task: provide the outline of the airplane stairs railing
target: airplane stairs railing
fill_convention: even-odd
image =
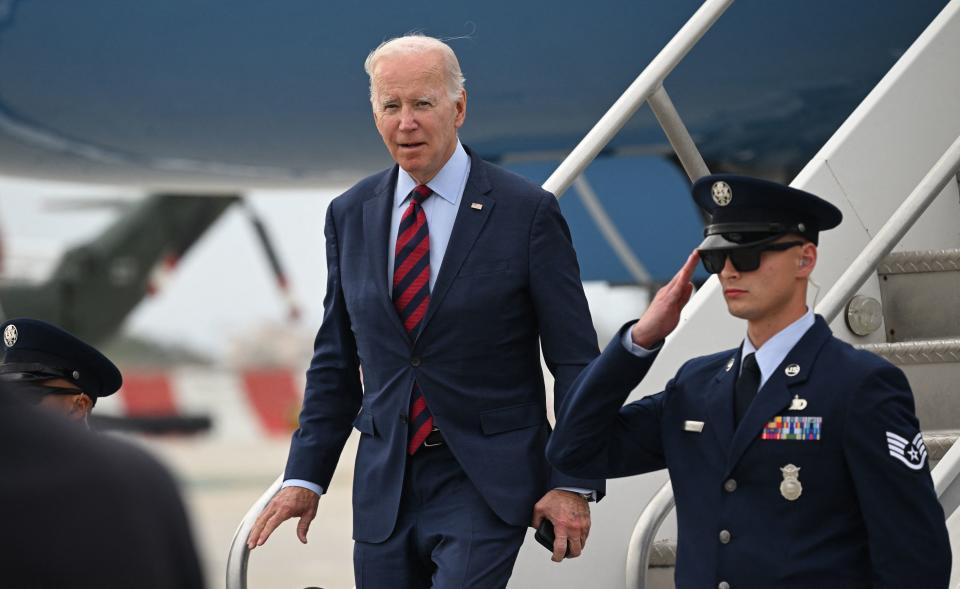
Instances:
[[[543,188],[560,198],[573,183],[577,181],[588,166],[645,102],[650,106],[689,178],[693,181],[710,173],[704,161],[663,86],[666,78],[735,0],[706,0],[649,64],[543,184]],[[282,485],[281,474],[250,508],[241,521],[230,544],[226,572],[226,589],[246,589],[249,551],[246,545],[246,538],[256,519]],[[613,224],[601,222],[606,216],[599,202],[594,199],[586,204],[594,210],[598,228],[616,252],[623,241]],[[628,255],[623,261],[630,268],[631,263]]]

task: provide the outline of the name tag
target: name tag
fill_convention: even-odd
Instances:
[[[788,440],[813,441],[821,439],[823,417],[810,416],[777,416],[766,424],[761,435],[762,440]]]
[[[684,431],[695,432],[699,433],[703,431],[704,426],[704,422],[700,421],[686,420],[684,423]]]

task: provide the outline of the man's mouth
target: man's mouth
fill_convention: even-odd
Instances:
[[[418,142],[416,143],[398,143],[398,146],[402,149],[414,149],[422,146],[426,144],[422,142]]]

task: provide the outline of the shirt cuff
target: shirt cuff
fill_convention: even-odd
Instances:
[[[572,492],[581,495],[590,495],[588,501],[596,502],[596,491],[591,489],[587,489],[575,487],[558,487],[554,490],[558,490]]]
[[[308,481],[297,479],[289,479],[282,482],[281,488],[293,486],[309,489],[321,497],[324,493],[324,488],[314,483]]]
[[[621,340],[623,346],[628,352],[637,357],[644,358],[656,353],[662,345],[662,341],[650,350],[634,343],[632,339],[632,323],[627,329],[625,329]]]

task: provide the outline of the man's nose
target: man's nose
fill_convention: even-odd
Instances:
[[[418,125],[415,114],[415,111],[411,108],[404,107],[401,112],[400,121],[400,130],[414,130]]]
[[[721,276],[725,278],[730,278],[735,277],[739,275],[739,271],[735,268],[729,255],[728,255],[725,260],[723,268],[721,271]]]

